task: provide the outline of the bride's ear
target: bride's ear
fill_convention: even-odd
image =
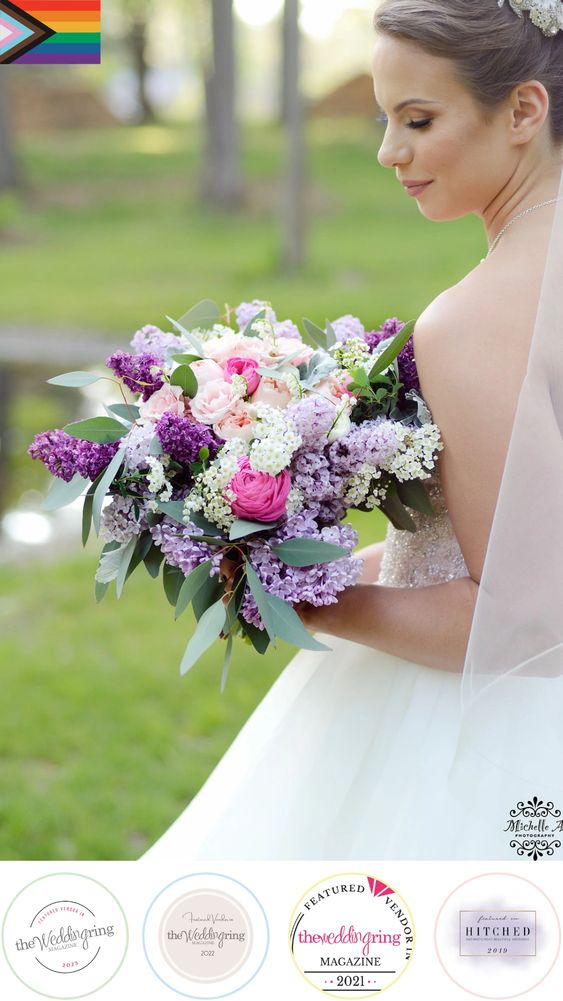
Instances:
[[[510,97],[510,125],[513,142],[518,145],[528,142],[540,131],[549,113],[549,95],[544,85],[535,79],[518,85],[514,88]]]

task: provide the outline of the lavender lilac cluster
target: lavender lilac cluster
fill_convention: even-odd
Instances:
[[[77,439],[60,428],[40,433],[34,439],[27,451],[32,459],[39,459],[53,476],[70,482],[77,472],[86,479],[94,480],[110,462],[118,449],[118,442],[104,445]]]
[[[134,393],[142,393],[142,401],[146,401],[165,384],[161,368],[161,361],[157,355],[151,352],[145,352],[135,355],[120,350],[115,352],[106,359],[106,366],[111,369],[118,378],[122,379],[125,385]]]
[[[154,429],[156,434],[159,438],[164,452],[177,462],[184,465],[188,465],[198,460],[200,450],[206,447],[209,451],[209,459],[215,459],[221,444],[209,427],[184,417],[167,412],[158,421]]]
[[[206,560],[212,559],[211,575],[218,575],[221,557],[216,548],[212,548],[208,544],[190,538],[189,535],[200,535],[204,532],[197,526],[190,522],[183,526],[166,516],[163,520],[150,528],[153,540],[163,552],[166,562],[173,567],[179,568],[185,576]]]
[[[183,350],[184,345],[181,339],[176,334],[162,331],[159,327],[150,324],[144,326],[136,332],[131,341],[135,354],[150,353],[158,359],[161,364],[167,362],[169,354]]]
[[[249,560],[266,590],[293,605],[304,601],[316,606],[336,603],[338,594],[344,589],[356,583],[362,571],[362,561],[350,556],[327,563],[301,567],[288,566],[275,556],[271,549],[271,545],[286,539],[299,537],[315,539],[345,547],[351,552],[358,542],[357,534],[351,525],[336,525],[319,528],[312,514],[306,510],[289,518],[285,525],[273,534],[268,543],[257,541],[249,545]],[[248,589],[241,606],[241,614],[246,621],[263,630],[264,626],[253,595]]]

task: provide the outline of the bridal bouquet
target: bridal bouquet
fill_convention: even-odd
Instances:
[[[55,476],[44,506],[53,510],[84,494],[83,541],[85,545],[92,525],[105,542],[96,574],[96,598],[100,600],[113,580],[118,598],[128,577],[142,563],[154,579],[162,573],[165,592],[179,617],[191,603],[197,622],[180,667],[184,674],[219,636],[227,640],[222,685],[226,679],[234,636],[240,634],[262,654],[277,637],[310,650],[328,649],[307,631],[292,606],[302,601],[318,605],[336,602],[338,593],[358,580],[363,563],[351,554],[358,540],[352,525],[341,523],[349,508],[381,509],[398,529],[416,530],[407,508],[433,513],[422,481],[431,475],[442,442],[420,394],[412,350],[412,325],[389,319],[380,330],[367,332],[356,317],[344,316],[322,329],[307,319],[303,326],[313,345],[305,343],[292,320],[278,321],[270,304],[256,300],[220,315],[216,304],[205,299],[178,321],[169,318],[174,333],[146,325],[134,335],[131,352],[116,351],[105,360],[114,377],[75,371],[48,380],[55,385],[81,388],[105,377],[117,383],[124,401],[106,406],[106,414],[37,435],[28,451]]]

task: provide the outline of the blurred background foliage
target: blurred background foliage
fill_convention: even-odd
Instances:
[[[97,402],[74,391],[45,385],[50,375],[103,360],[146,322],[166,326],[165,314],[177,316],[203,297],[232,305],[258,297],[272,301],[279,319],[309,317],[318,323],[351,312],[373,329],[390,316],[413,319],[438,292],[459,280],[480,258],[484,237],[476,218],[436,225],[427,221],[376,158],[382,136],[370,78],[371,1],[320,0],[118,0],[104,7],[102,65],[69,68],[3,66],[0,75],[0,654],[3,694],[0,716],[0,858],[136,858],[165,829],[196,791],[294,651],[283,646],[261,659],[243,645],[236,650],[225,695],[219,695],[221,644],[182,681],[177,668],[193,622],[188,614],[177,623],[158,585],[137,570],[119,604],[110,595],[96,607],[92,589],[98,546],[93,539],[82,553],[76,519],[48,519],[39,510],[48,477],[24,452],[36,431],[62,425]],[[362,545],[383,537],[386,524],[376,515],[354,516]]]

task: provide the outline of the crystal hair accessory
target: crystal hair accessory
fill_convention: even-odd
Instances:
[[[508,0],[511,7],[519,17],[523,17],[523,12],[528,10],[531,21],[548,37],[556,35],[563,27],[563,0]],[[504,6],[505,0],[497,0],[499,8]]]

